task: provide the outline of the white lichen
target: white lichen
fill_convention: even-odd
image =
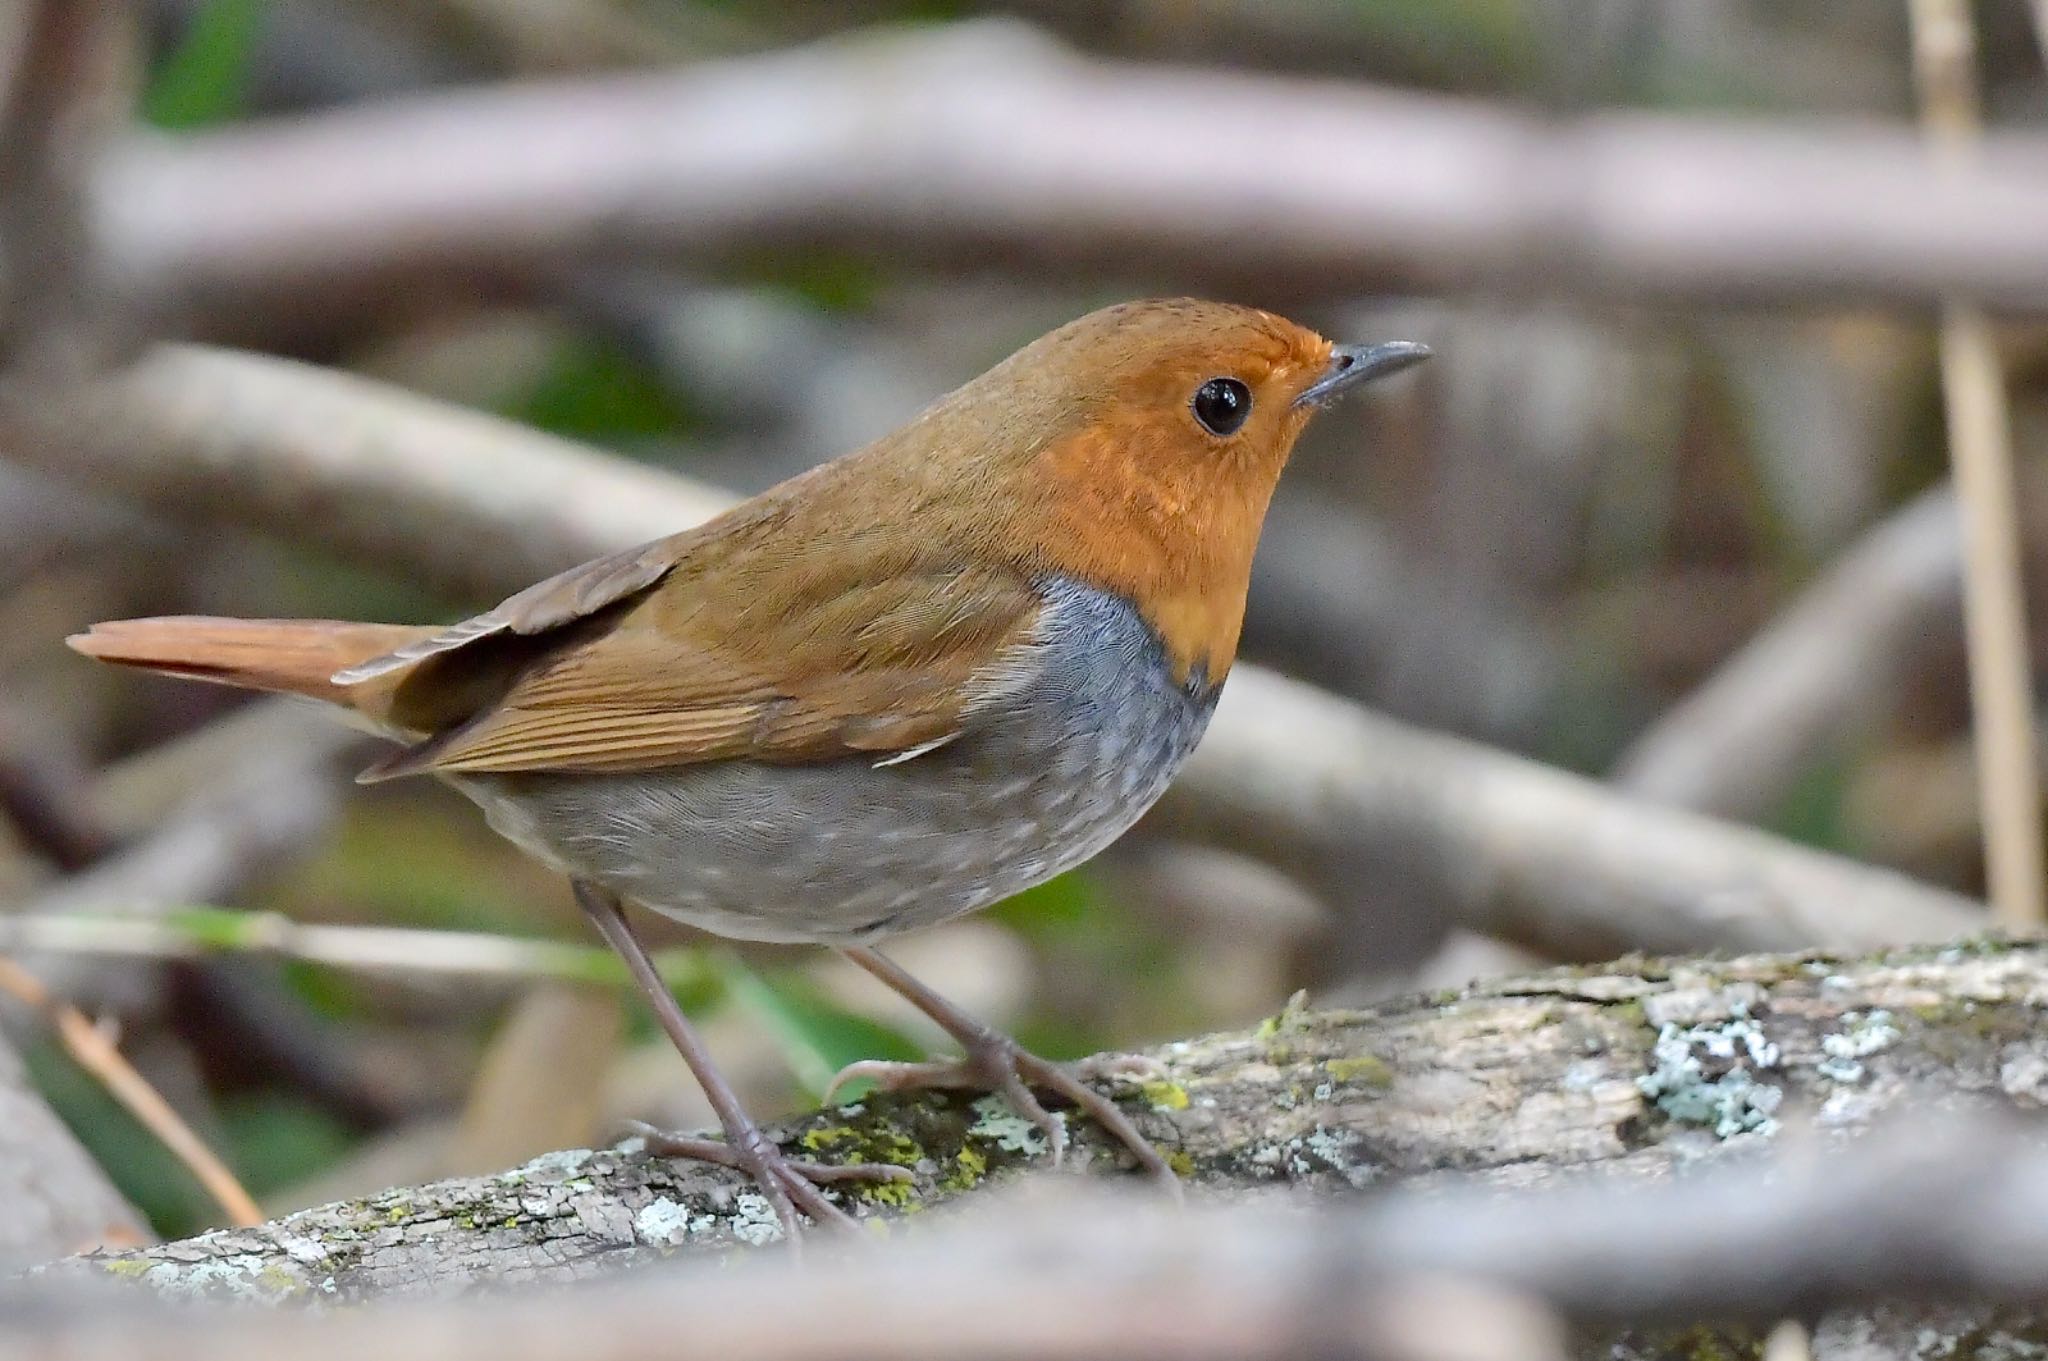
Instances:
[[[1341,1174],[1351,1187],[1363,1187],[1375,1178],[1375,1168],[1359,1163],[1354,1151],[1362,1141],[1362,1136],[1349,1128],[1330,1129],[1320,1125],[1301,1140],[1307,1152],[1320,1159],[1324,1166]]]
[[[1045,1133],[1033,1122],[1017,1114],[1000,1094],[990,1094],[975,1101],[971,1107],[978,1117],[967,1133],[994,1143],[999,1149],[1033,1155],[1045,1152],[1049,1146]],[[1063,1118],[1055,1112],[1054,1119]]]
[[[784,1230],[774,1208],[766,1198],[756,1193],[742,1193],[734,1197],[734,1216],[730,1227],[734,1236],[749,1245],[758,1247],[783,1238]]]
[[[1821,1043],[1823,1057],[1816,1067],[1820,1075],[1838,1083],[1854,1084],[1863,1080],[1866,1070],[1860,1059],[1883,1051],[1901,1037],[1888,1011],[1877,1009],[1865,1014],[1850,1011],[1842,1016],[1843,1030],[1822,1036]]]
[[[560,1150],[544,1154],[531,1160],[518,1170],[518,1174],[538,1176],[567,1177],[581,1170],[593,1155],[591,1150],[578,1148]]]
[[[637,1212],[634,1221],[635,1232],[641,1241],[656,1246],[679,1246],[691,1235],[692,1227],[689,1211],[676,1201],[661,1195]]]
[[[318,1265],[327,1259],[327,1252],[320,1243],[310,1238],[285,1232],[278,1235],[277,1244],[294,1261],[307,1265]]]
[[[1666,1021],[1652,1050],[1653,1070],[1636,1078],[1636,1087],[1673,1121],[1711,1128],[1718,1138],[1731,1138],[1743,1133],[1774,1134],[1778,1125],[1774,1117],[1784,1095],[1778,1087],[1758,1080],[1755,1074],[1777,1068],[1782,1057],[1779,1046],[1769,1039],[1743,1002],[1732,1002],[1728,1021],[1684,1026]]]
[[[159,1261],[143,1274],[143,1280],[166,1298],[187,1299],[224,1298],[245,1302],[273,1302],[302,1288],[303,1283],[285,1271],[266,1262],[265,1258],[255,1253],[239,1253],[178,1265]]]
[[[1261,1144],[1249,1154],[1247,1162],[1262,1171],[1300,1181],[1318,1172],[1335,1171],[1354,1187],[1361,1187],[1373,1180],[1376,1170],[1358,1164],[1353,1152],[1363,1137],[1349,1128],[1331,1128],[1320,1124],[1307,1133],[1278,1143]]]

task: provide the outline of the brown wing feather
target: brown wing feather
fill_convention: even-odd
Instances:
[[[486,638],[504,634],[535,635],[573,623],[654,585],[673,568],[687,536],[674,536],[581,564],[526,588],[491,610],[335,673],[332,682],[345,687],[400,671],[428,658],[454,651]]]
[[[702,563],[687,555],[652,576],[665,585],[626,604],[608,627],[575,637],[524,666],[489,707],[366,773],[370,779],[420,772],[621,772],[732,758],[801,763],[860,754],[897,759],[944,744],[978,706],[996,701],[1031,670],[1042,603],[1031,584],[1009,568],[905,564],[905,570],[875,574],[872,561],[831,553],[714,553]],[[601,589],[578,593],[592,612],[620,604],[610,584],[636,575],[607,568]],[[521,631],[508,601],[498,632]],[[559,628],[586,616],[554,609]],[[453,645],[460,649],[489,634],[478,630]]]

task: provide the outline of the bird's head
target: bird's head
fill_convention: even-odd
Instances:
[[[980,445],[999,464],[994,482],[1013,504],[989,510],[1036,563],[1122,594],[1145,613],[1183,674],[1219,681],[1234,657],[1253,555],[1270,496],[1298,438],[1313,415],[1347,390],[1422,361],[1430,352],[1420,344],[1336,345],[1310,330],[1265,311],[1205,301],[1174,299],[1120,304],[1089,314],[1041,338],[955,394],[944,407],[978,413]]]

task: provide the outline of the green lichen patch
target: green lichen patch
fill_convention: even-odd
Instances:
[[[1338,1083],[1384,1089],[1391,1086],[1394,1080],[1394,1070],[1386,1061],[1376,1056],[1368,1054],[1349,1057],[1334,1058],[1326,1061],[1324,1068],[1331,1078]]]
[[[854,1183],[851,1188],[862,1202],[872,1205],[915,1212],[923,1208],[916,1188],[912,1183],[902,1181]]]
[[[828,1124],[804,1131],[797,1141],[807,1153],[826,1156],[848,1165],[883,1164],[913,1168],[926,1156],[918,1141],[891,1124],[877,1121],[864,1124]]]
[[[971,1146],[962,1148],[954,1160],[954,1168],[940,1179],[939,1186],[942,1191],[957,1193],[970,1190],[986,1178],[989,1165],[986,1157]]]
[[[1158,1079],[1143,1082],[1139,1089],[1141,1097],[1155,1110],[1185,1110],[1190,1104],[1190,1096],[1182,1084],[1168,1080]]]
[[[152,1263],[148,1258],[132,1257],[124,1258],[98,1259],[96,1264],[102,1271],[119,1278],[132,1280],[141,1278],[151,1269]]]
[[[1291,995],[1279,1013],[1262,1020],[1254,1032],[1255,1039],[1268,1039],[1300,1029],[1309,1024],[1313,1017],[1308,1005],[1308,993],[1303,989]]]

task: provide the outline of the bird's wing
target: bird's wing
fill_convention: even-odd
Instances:
[[[330,681],[345,688],[396,674],[429,659],[499,635],[537,635],[585,619],[656,584],[673,569],[687,548],[688,533],[655,541],[580,564],[523,590],[488,611],[457,623],[431,635],[337,672]]]
[[[487,615],[415,646],[401,665],[442,665],[442,688],[463,686],[456,663],[464,650],[506,649],[505,635],[532,635],[506,652],[509,677],[481,687],[487,702],[366,774],[370,779],[422,772],[623,772],[733,758],[792,763],[868,755],[879,763],[909,759],[951,741],[974,712],[1015,691],[1036,669],[1044,603],[1029,581],[1009,568],[919,560],[915,550],[886,565],[863,552],[831,553],[769,537],[749,551],[640,550],[593,564],[526,592]]]

